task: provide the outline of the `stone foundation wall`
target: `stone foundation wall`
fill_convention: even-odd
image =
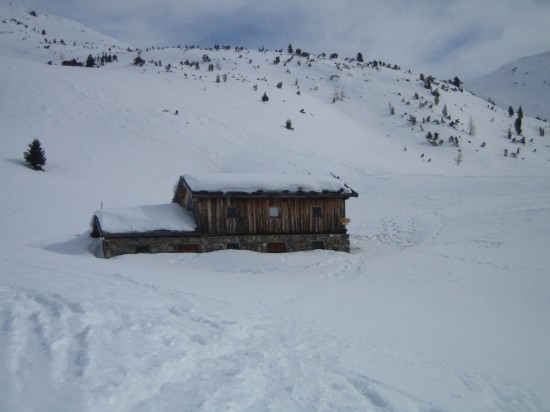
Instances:
[[[239,249],[260,252],[267,252],[267,244],[273,242],[285,242],[287,252],[307,251],[313,249],[313,242],[323,242],[323,249],[346,252],[350,251],[349,234],[307,234],[305,235],[269,235],[235,236],[205,236],[201,238],[203,252],[207,252],[227,249],[227,244],[239,244]]]
[[[137,237],[133,238],[111,238],[103,239],[103,247],[102,247],[105,259],[125,254],[148,253],[178,253],[178,245],[183,244],[198,244],[200,249],[201,244],[199,237],[154,237]],[[148,252],[144,251],[140,252],[138,249],[148,247]]]
[[[151,237],[111,238],[103,239],[103,251],[105,259],[124,254],[147,253],[178,253],[182,251],[190,251],[207,252],[229,249],[228,245],[233,246],[238,245],[238,249],[260,252],[267,252],[268,243],[284,243],[286,252],[307,251],[316,248],[346,252],[350,252],[349,234],[301,234],[299,235],[263,235],[229,236],[173,237]]]

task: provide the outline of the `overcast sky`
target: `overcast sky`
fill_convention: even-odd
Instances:
[[[216,44],[251,48],[286,49],[289,43],[311,53],[336,52],[342,57],[353,57],[360,51],[366,60],[376,59],[399,65],[404,69],[432,74],[440,78],[450,78],[456,75],[465,80],[491,72],[509,61],[550,50],[550,0],[92,0],[10,0],[14,3],[75,20],[136,47],[190,45],[211,47]]]

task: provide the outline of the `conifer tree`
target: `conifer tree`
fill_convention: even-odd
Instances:
[[[95,66],[95,60],[94,58],[90,53],[86,61],[86,67],[90,68]]]
[[[509,105],[508,110],[509,117],[512,117],[514,114],[514,110],[512,106],[510,106]]]
[[[476,129],[474,121],[472,117],[470,115],[469,122],[469,134],[470,136],[474,136],[476,132]]]
[[[35,170],[45,170],[42,168],[46,163],[45,151],[42,149],[40,141],[38,139],[34,139],[28,146],[28,151],[24,153],[24,158],[27,163]]]
[[[262,97],[262,102],[266,102],[269,101],[269,97],[267,95],[265,91]]]
[[[514,124],[515,130],[518,136],[519,135],[520,135],[522,131],[522,120],[520,116],[519,118],[519,109],[518,112],[518,116],[515,121]]]
[[[517,111],[518,118],[523,119],[523,110],[521,106],[520,105]]]

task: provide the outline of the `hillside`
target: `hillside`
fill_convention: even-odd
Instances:
[[[550,228],[550,132],[548,124],[527,116],[523,120],[523,136],[517,136],[508,112],[436,78],[428,90],[419,75],[393,68],[400,62],[374,63],[376,56],[365,56],[365,63],[346,59],[230,48],[152,47],[123,44],[68,20],[7,5],[0,5],[0,122],[2,126],[0,174],[0,263],[0,411],[144,411],[159,410],[220,411],[366,410],[381,411],[550,411],[550,362],[547,356],[550,281],[547,268],[548,232]],[[230,250],[205,254],[130,255],[106,260],[97,257],[97,242],[89,236],[89,221],[97,208],[168,203],[180,174],[205,172],[337,174],[360,195],[348,201],[352,254],[322,251],[274,255]],[[44,172],[33,171],[23,163],[23,153],[34,138],[39,138],[48,157]],[[64,59],[85,62],[88,56],[117,55],[116,60],[94,68],[62,66]],[[439,135],[435,145],[426,140],[428,132]],[[141,66],[132,64],[138,55],[146,62]],[[294,131],[284,128],[290,118]]]
[[[522,58],[507,64],[495,71],[467,84],[467,88],[483,98],[490,98],[500,107],[505,109],[510,105],[516,110],[520,105],[529,116],[544,119],[550,119],[550,51]]]

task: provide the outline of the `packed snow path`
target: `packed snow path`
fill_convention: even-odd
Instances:
[[[81,410],[292,411],[296,410],[451,411],[475,410],[548,411],[548,326],[550,282],[543,251],[547,246],[550,187],[546,179],[371,177],[365,177],[365,186],[382,195],[370,202],[370,219],[359,219],[363,227],[356,227],[352,255],[322,251],[277,255],[232,251],[198,255],[140,255],[104,260],[91,256],[92,241],[84,234],[62,244],[32,245],[2,256],[0,360],[2,411],[68,411]]]

